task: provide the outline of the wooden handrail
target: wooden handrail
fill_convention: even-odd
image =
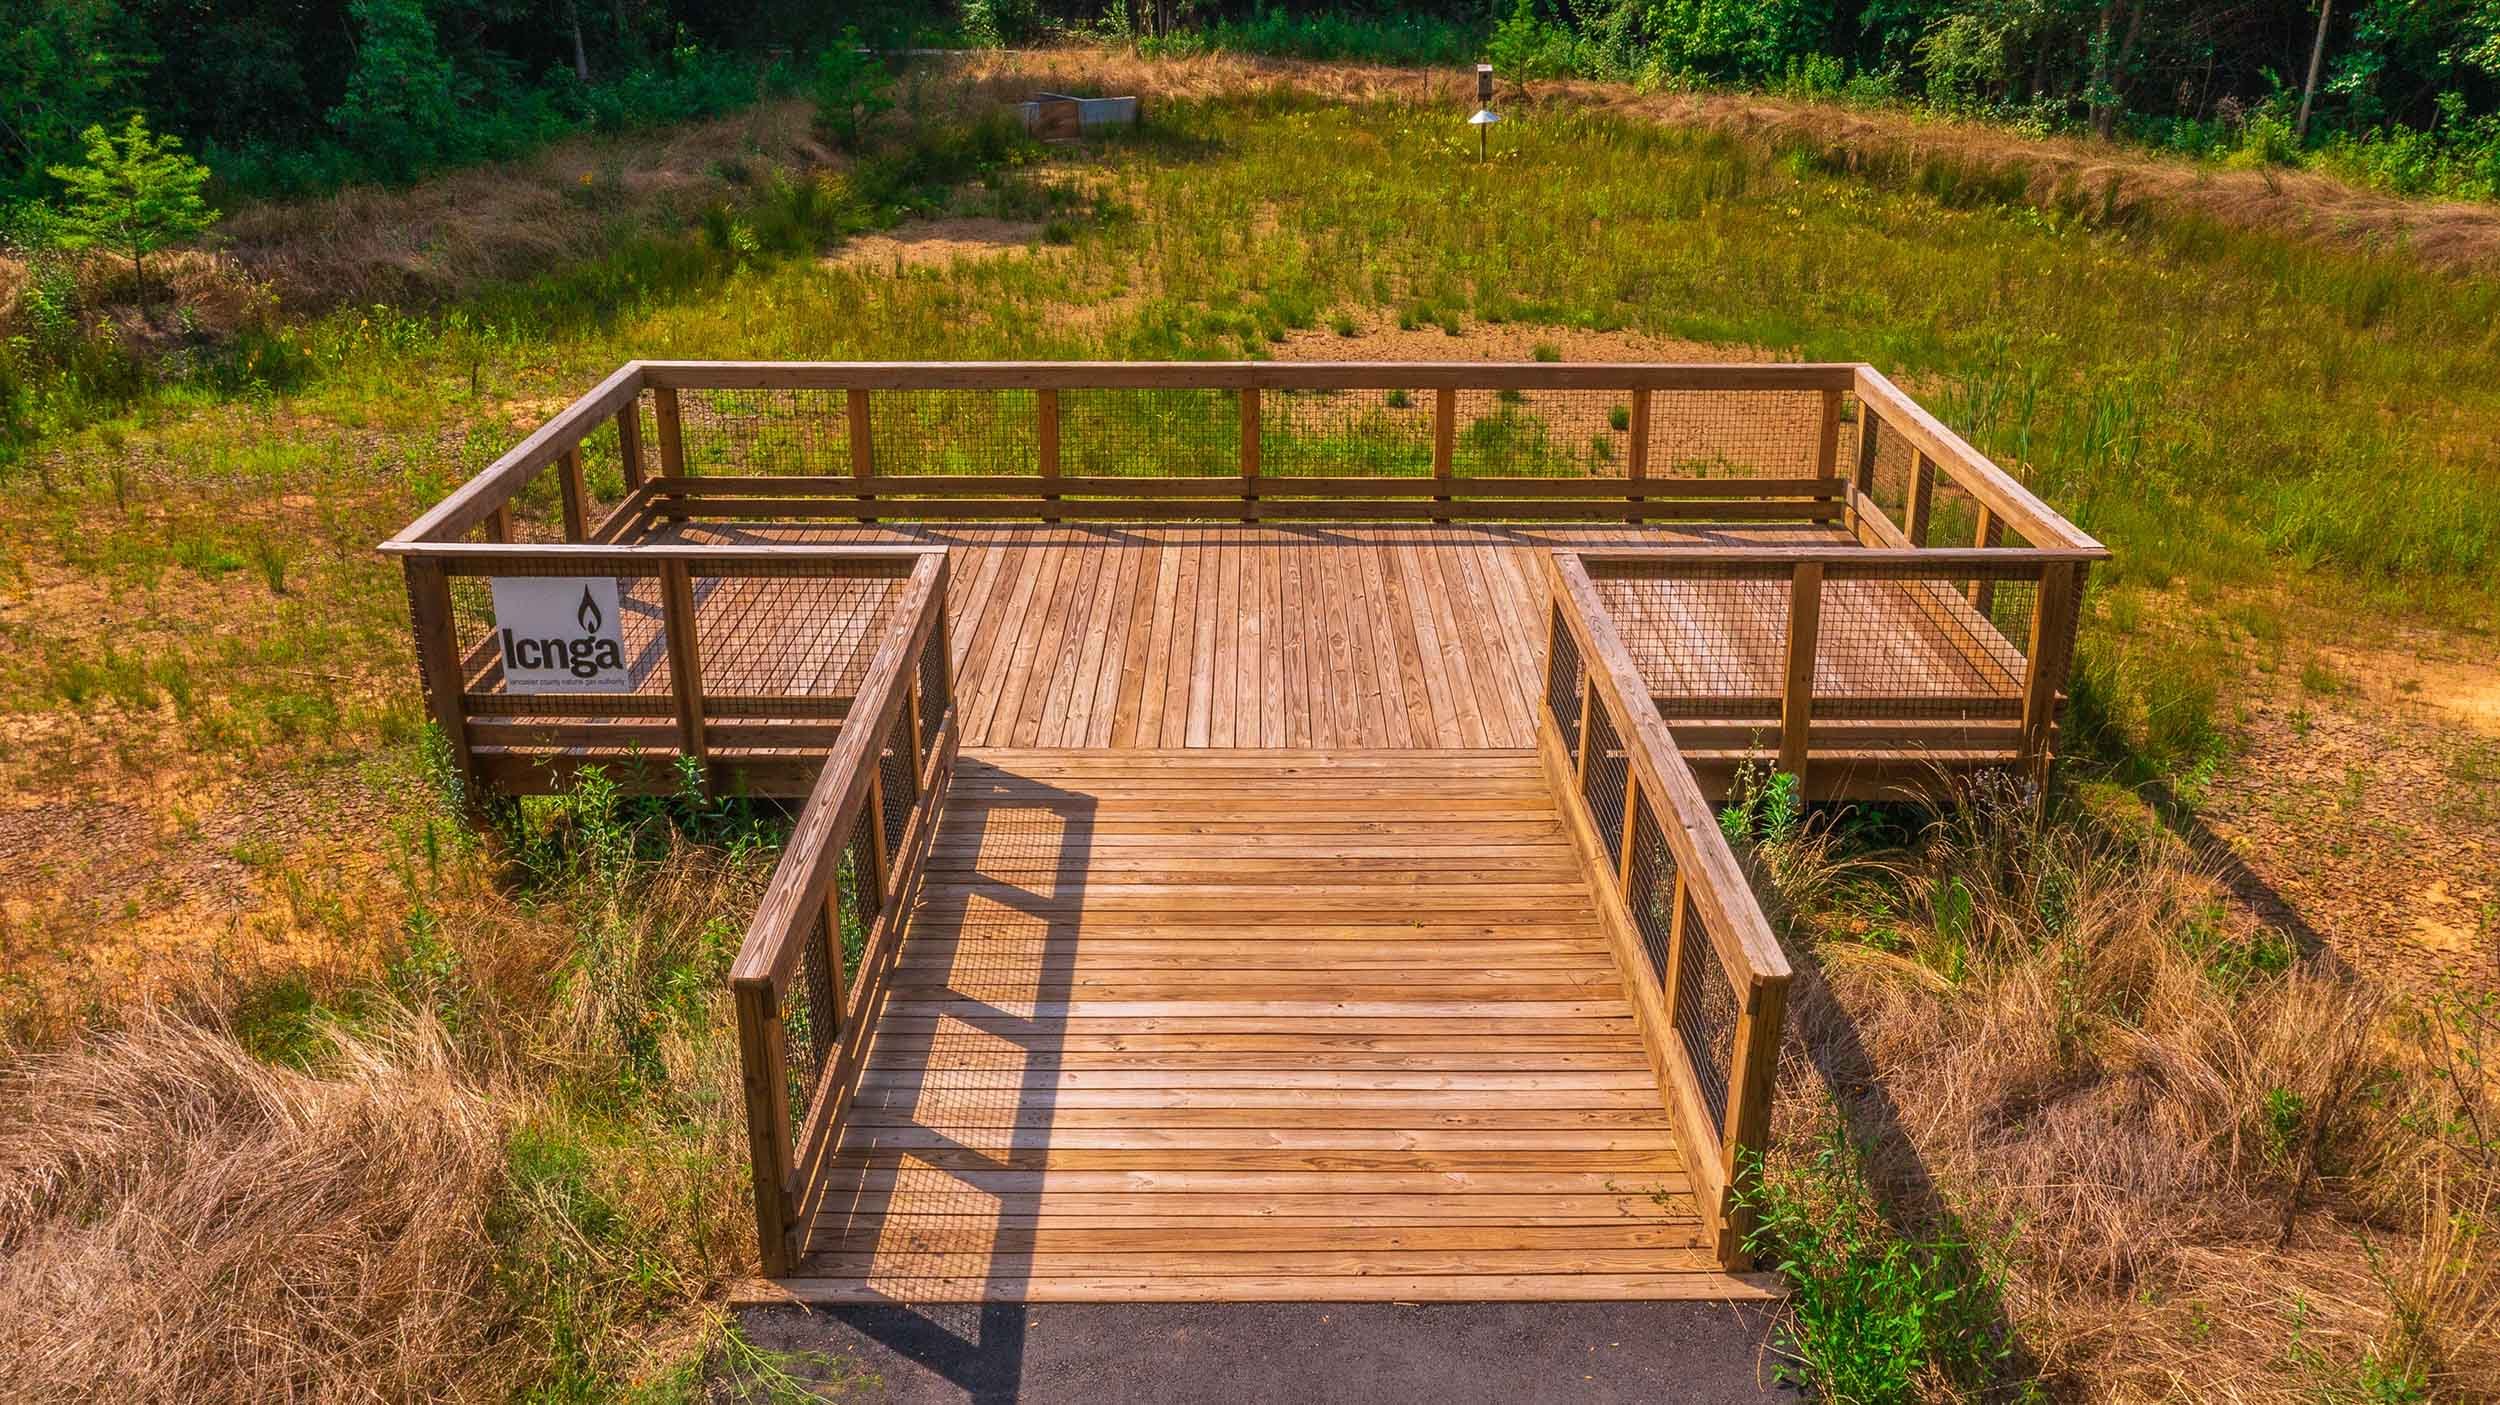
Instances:
[[[1555,781],[1583,834],[1602,821],[1588,796],[1599,714],[1624,750],[1625,778],[1614,853],[1583,847],[1662,1090],[1682,1129],[1697,1202],[1716,1234],[1716,1251],[1730,1268],[1743,1266],[1750,1210],[1740,1193],[1746,1169],[1766,1145],[1790,968],[1712,811],[1657,712],[1586,572],[1570,553],[1556,551],[1547,562],[1556,622],[1567,631],[1580,666],[1580,715],[1572,737],[1549,705],[1556,678],[1548,671],[1548,704],[1540,709],[1550,765],[1562,768]],[[1682,953],[1696,925],[1735,997],[1736,1009],[1728,1040],[1724,1104],[1714,1111],[1688,1047],[1679,984]],[[1639,868],[1642,817],[1648,817],[1675,869],[1663,971],[1654,968],[1640,908],[1660,901]],[[1556,760],[1552,748],[1568,745],[1578,753]],[[1549,641],[1548,668],[1552,669],[1558,641]]]
[[[640,362],[629,362],[559,413],[392,538],[388,545],[450,540],[485,521],[542,470],[576,447],[602,422],[633,402],[645,384]]]
[[[1857,363],[1271,362],[825,362],[649,361],[632,363],[648,386],[678,389],[1002,390],[1023,389],[1242,389],[1799,390],[1850,389],[1861,366]]]
[[[916,565],[902,601],[869,666],[868,677],[784,849],[730,972],[739,1026],[760,1252],[767,1274],[787,1273],[804,1245],[804,1229],[883,995],[884,983],[944,789],[956,739],[950,667],[935,671],[948,697],[937,736],[923,731],[924,651],[945,649],[945,557],[931,552]],[[792,1125],[784,1067],[786,994],[821,921],[835,1007],[810,1016],[835,1022],[802,1119]],[[870,838],[869,857],[855,877],[872,904],[868,941],[855,986],[841,990],[840,905],[833,900],[843,852],[863,832]],[[899,731],[910,757],[912,813],[896,851],[888,852],[883,806],[900,801],[885,792],[879,759]]]
[[[1874,367],[1860,365],[1853,381],[1863,411],[1875,410],[1921,454],[1943,468],[2004,526],[2016,531],[2035,545],[2107,554],[2099,542],[2077,528],[1931,414]]]

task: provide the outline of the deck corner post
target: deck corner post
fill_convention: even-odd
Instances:
[[[1245,524],[1258,518],[1258,480],[1262,467],[1262,425],[1261,392],[1257,386],[1245,386],[1239,392],[1239,434],[1238,467],[1242,481],[1241,494],[1244,507],[1241,519]]]
[[[467,801],[472,805],[482,798],[465,716],[463,681],[448,574],[438,561],[412,555],[403,561],[422,689],[429,714],[443,736]]]
[[[733,981],[733,1003],[736,1011],[759,1250],[763,1274],[771,1278],[788,1274],[795,1265],[786,1186],[790,1171],[786,1082],[779,1072],[783,1066],[777,1005],[770,981]]]
[[[1058,389],[1043,386],[1035,391],[1037,472],[1047,487],[1054,484],[1062,475],[1060,448],[1060,410]],[[1045,490],[1044,500],[1055,504],[1062,499],[1058,492]],[[1054,513],[1043,516],[1044,523],[1056,524],[1062,519]]]
[[[672,386],[655,386],[651,391],[657,440],[660,477],[671,479],[680,478],[686,475],[680,400],[678,390]]]
[[[2081,568],[2074,562],[2051,562],[2042,566],[2033,605],[2022,699],[2022,723],[2019,759],[2027,775],[2045,792],[2052,752],[2051,733],[2057,715],[2059,698],[2067,684],[2080,608]]]
[[[565,540],[570,543],[581,543],[588,539],[588,510],[581,446],[577,441],[560,452],[558,463]]]
[[[713,788],[704,735],[703,685],[697,629],[697,613],[689,564],[682,560],[670,559],[658,563],[666,651],[669,662],[671,690],[677,714],[681,755],[692,758],[699,770],[706,794]]]
[[[1726,1194],[1723,1209],[1722,1258],[1732,1272],[1750,1268],[1750,1256],[1744,1247],[1756,1216],[1746,1197],[1759,1171],[1759,1160],[1768,1147],[1772,1107],[1776,1089],[1787,980],[1756,978],[1740,1011],[1732,1056],[1733,1086],[1723,1133]]]
[[[1812,704],[1824,565],[1817,560],[1796,564],[1792,574],[1784,688],[1782,693],[1779,768],[1796,777],[1802,795],[1805,788],[1810,742]]]

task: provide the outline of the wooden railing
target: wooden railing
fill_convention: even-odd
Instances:
[[[2069,676],[2085,572],[2107,553],[2091,549],[1816,547],[1610,549],[1578,553],[1572,563],[1606,604],[1654,707],[1686,754],[1715,783],[1731,765],[1752,762],[1795,775],[1810,795],[1839,795],[1855,761],[1916,756],[1944,765],[2014,765],[2044,779]]]
[[[870,646],[864,641],[846,651],[824,647],[836,621],[853,634],[871,630],[934,549],[917,547],[608,545],[394,541],[383,548],[403,561],[420,676],[428,711],[472,787],[519,792],[565,784],[585,766],[600,766],[628,790],[670,790],[683,785],[682,761],[706,787],[785,795],[804,793],[819,760],[841,733]],[[535,576],[614,577],[626,615],[621,631],[634,686],[632,692],[516,691],[504,687],[502,649],[483,607],[484,580]],[[720,638],[708,640],[699,601],[756,580],[775,582],[779,597],[715,611]],[[464,586],[479,598],[456,600]]]
[[[1724,1264],[1743,1268],[1749,1213],[1740,1190],[1767,1143],[1789,967],[1708,802],[1665,727],[1588,576],[1568,553],[1549,558],[1552,599],[1539,749],[1598,893],[1600,914],[1626,983],[1654,1074],[1680,1129],[1692,1191]]]
[[[732,967],[760,1251],[767,1275],[786,1274],[799,1257],[860,1071],[954,761],[958,736],[947,644],[945,557],[931,552],[920,559],[838,739],[816,780]],[[845,961],[856,937],[856,965]]]

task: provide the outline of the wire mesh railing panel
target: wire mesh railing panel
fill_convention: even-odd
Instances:
[[[1237,395],[1230,391],[1206,389],[1072,389],[1060,391],[1059,443],[1062,475],[1076,477],[1194,477],[1239,474],[1241,412]]]
[[[805,1123],[826,1063],[838,1040],[842,1015],[836,995],[835,953],[821,908],[817,917],[809,924],[801,942],[799,964],[780,1002],[784,1060],[793,1143]]]
[[[845,476],[853,471],[847,393],[839,389],[680,389],[679,397],[684,464],[688,475],[745,476]]]
[[[1039,473],[1038,409],[1035,392],[1028,390],[912,390],[871,392],[872,468],[878,475],[1031,475]]]
[[[867,932],[884,909],[883,872],[877,858],[878,834],[868,822],[864,809],[859,820],[851,826],[838,871],[843,896],[845,961],[846,974],[855,975],[863,952]]]
[[[1629,910],[1653,973],[1663,989],[1669,979],[1677,871],[1677,866],[1646,795],[1635,797],[1631,856],[1625,894]]]
[[[1290,390],[1270,389],[1261,393],[1261,472],[1262,476],[1320,478],[1430,476],[1433,460],[1434,407],[1432,393],[1396,389]]]
[[[1463,389],[1456,392],[1452,444],[1452,474],[1461,477],[1626,477],[1631,441],[1631,396],[1628,391]]]
[[[2012,712],[2022,698],[2030,612],[2038,588],[2034,578],[1975,575],[1938,578],[1933,568],[1868,566],[1828,575],[1822,583],[1814,674],[1813,714],[1820,717],[1950,720]]]
[[[854,697],[866,681],[868,667],[907,583],[895,577],[696,577],[694,584],[704,690],[707,694],[794,695],[832,699]]]
[[[1561,731],[1566,750],[1576,754],[1580,742],[1585,670],[1576,639],[1568,627],[1560,607],[1554,606],[1549,625],[1549,653],[1546,687],[1547,703]]]
[[[1592,710],[1587,717],[1587,753],[1581,778],[1581,794],[1613,859],[1619,866],[1622,858],[1624,808],[1629,787],[1629,760],[1608,709],[1602,706]]]
[[[898,709],[881,748],[878,760],[883,834],[887,854],[900,855],[902,842],[918,800],[917,769],[911,743],[911,713]]]
[[[1919,457],[1915,448],[1899,430],[1880,416],[1868,412],[1869,416],[1860,426],[1860,434],[1872,433],[1875,441],[1873,471],[1867,487],[1868,495],[1897,528],[1907,531],[1905,515],[1912,479]],[[1846,452],[1859,452],[1856,445],[1848,445]]]
[[[1681,719],[1775,717],[1784,686],[1791,585],[1786,567],[1697,564],[1667,566],[1608,564],[1592,581],[1642,679],[1668,716]]]
[[[1672,1022],[1691,1067],[1715,1134],[1725,1126],[1739,1008],[1736,992],[1695,907],[1687,897],[1683,938],[1678,956]]]
[[[1755,391],[1671,390],[1654,392],[1650,398],[1647,474],[1660,478],[1813,477],[1816,471],[1822,396],[1820,391]]]

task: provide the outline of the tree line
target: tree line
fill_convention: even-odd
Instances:
[[[1342,58],[1456,62],[1491,56],[1514,77],[1571,74],[1658,84],[1734,83],[1932,106],[2046,130],[2092,131],[2197,154],[2244,150],[2275,161],[2333,148],[2364,174],[2394,187],[2500,195],[2500,0],[1713,0],[1443,0],[1381,8],[1245,0],[889,0],[832,6],[779,0],[0,0],[0,200],[58,194],[52,168],[78,160],[87,130],[140,114],[210,166],[220,198],[292,194],[518,154],[563,132],[654,125],[724,112],[799,82],[817,52],[849,36],[873,46],[1031,42],[1068,30],[1165,49],[1219,46]]]

